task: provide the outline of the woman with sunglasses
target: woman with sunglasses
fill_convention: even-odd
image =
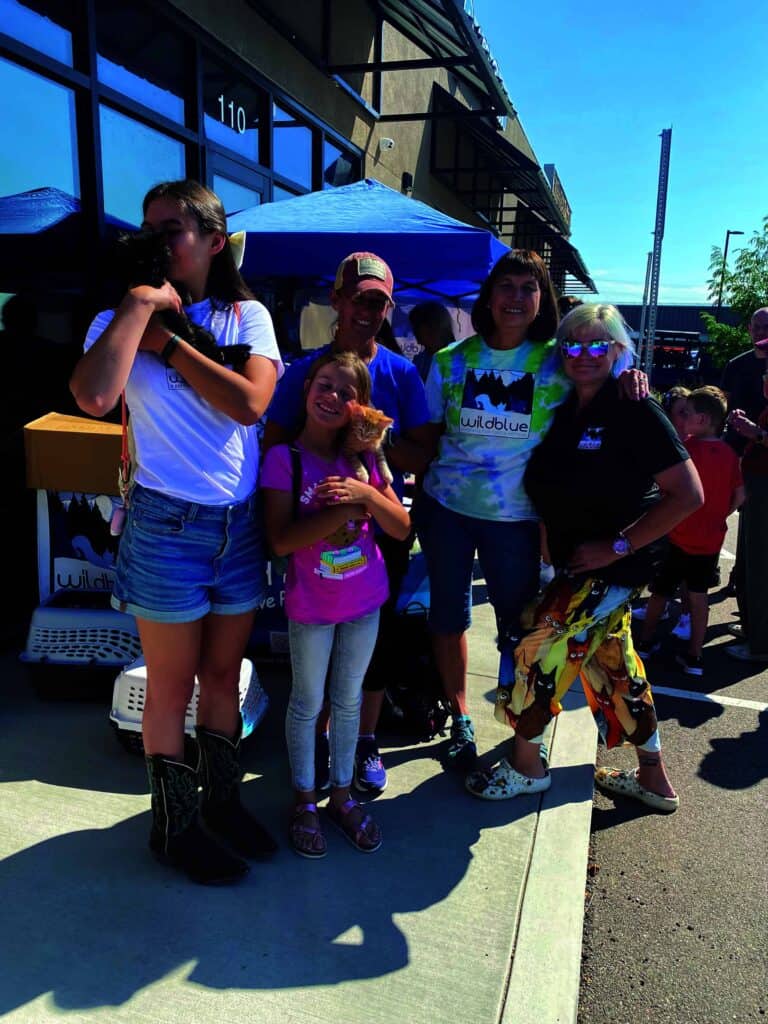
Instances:
[[[551,778],[539,757],[543,729],[561,709],[560,700],[577,676],[581,678],[603,742],[610,748],[627,741],[636,747],[639,765],[636,770],[598,769],[594,779],[603,790],[637,799],[658,811],[673,812],[680,804],[664,768],[655,712],[643,665],[634,652],[630,630],[632,600],[648,581],[659,551],[656,542],[703,503],[700,480],[671,423],[655,401],[621,402],[616,375],[633,360],[633,350],[621,316],[615,306],[583,304],[562,319],[557,334],[564,372],[573,387],[527,466],[523,483],[545,527],[557,575],[531,610],[531,628],[502,669],[495,707],[496,719],[516,730],[510,754],[491,769],[472,773],[466,783],[471,794],[495,801],[549,789]]]

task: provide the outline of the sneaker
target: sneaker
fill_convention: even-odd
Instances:
[[[724,647],[725,652],[729,655],[739,660],[753,662],[759,662],[763,663],[768,661],[768,655],[753,654],[750,650],[748,642],[741,644],[737,644]]]
[[[672,635],[681,640],[690,640],[691,632],[690,614],[681,614],[677,623],[671,632]]]
[[[327,733],[320,733],[316,735],[315,748],[315,788],[316,792],[327,791],[330,787],[330,760],[329,737]]]
[[[676,655],[675,660],[678,665],[682,668],[683,672],[687,675],[699,677],[703,676],[703,661],[701,656],[697,657],[686,653]]]
[[[387,788],[387,778],[375,737],[360,737],[357,743],[353,775],[354,786],[361,792],[376,791],[381,792]]]
[[[654,643],[647,646],[641,643],[641,644],[635,646],[635,653],[644,661],[648,660],[655,653],[660,649],[660,643]]]
[[[465,772],[471,771],[475,766],[477,755],[477,750],[475,739],[474,727],[471,720],[468,716],[457,715],[453,717],[450,733],[450,741],[447,753],[449,765]]]
[[[739,623],[728,624],[726,628],[726,632],[735,637],[742,640],[746,640],[746,635],[743,626]]]

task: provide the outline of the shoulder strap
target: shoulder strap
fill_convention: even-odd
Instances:
[[[299,449],[291,444],[290,449],[292,473],[292,512],[295,518],[299,509],[302,479],[302,472],[301,455]]]

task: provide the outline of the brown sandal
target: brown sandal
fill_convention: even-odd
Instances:
[[[357,850],[364,853],[371,853],[377,851],[382,844],[381,832],[371,816],[366,813],[360,803],[351,798],[345,801],[336,811],[330,803],[327,809],[328,816],[334,825]],[[356,822],[351,816],[354,811],[360,811],[360,816],[355,815]]]
[[[297,854],[308,859],[318,859],[324,857],[327,852],[326,842],[320,826],[320,820],[316,803],[299,803],[295,806],[289,830],[289,835],[292,847]],[[318,824],[314,825],[307,824],[300,819],[306,814],[311,815]]]

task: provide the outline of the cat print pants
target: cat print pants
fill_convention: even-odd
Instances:
[[[598,577],[576,578],[560,572],[527,611],[524,624],[529,630],[516,647],[502,648],[495,711],[496,720],[515,729],[520,736],[532,742],[540,742],[545,727],[561,709],[561,699],[579,675],[603,743],[610,748],[627,741],[647,751],[658,751],[660,747],[655,709],[643,665],[634,650],[631,634],[631,600],[637,591],[629,587],[608,583]]]

